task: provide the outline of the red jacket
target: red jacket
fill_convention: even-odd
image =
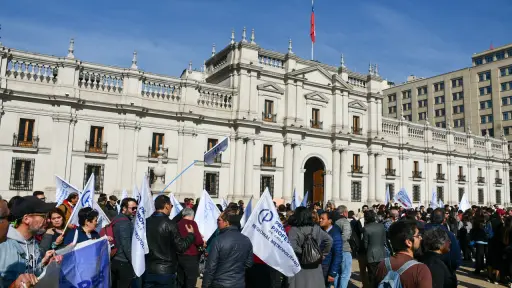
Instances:
[[[192,226],[194,230],[194,243],[191,245],[189,247],[183,254],[186,255],[195,256],[199,255],[199,252],[197,248],[203,246],[204,242],[198,228],[197,223],[193,220],[183,219],[178,222],[178,227],[181,237],[185,237],[189,234],[188,233],[185,227],[187,224]]]

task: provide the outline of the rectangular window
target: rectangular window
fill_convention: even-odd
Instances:
[[[352,171],[355,172],[362,172],[361,169],[362,167],[360,165],[360,155],[358,154],[353,154],[353,164]]]
[[[502,200],[501,194],[501,190],[496,190],[495,193],[496,193],[495,196],[496,200],[495,203],[497,204],[501,204]]]
[[[158,157],[157,153],[155,152],[159,151],[160,145],[162,145],[162,149],[164,149],[164,134],[162,133],[153,133],[152,136],[152,142],[151,153],[151,157]]]
[[[421,189],[420,185],[413,185],[413,199],[412,199],[414,203],[417,203],[421,201]]]
[[[484,189],[480,189],[482,188],[478,189],[478,204],[483,205],[485,200],[484,197]]]
[[[13,157],[12,160],[11,170],[10,183],[9,189],[17,191],[31,191],[33,188],[34,168],[35,164],[35,159],[25,158],[21,158]]]
[[[272,162],[272,145],[263,145],[263,162],[265,163]]]
[[[407,99],[411,98],[411,90],[406,90],[408,91],[402,91],[402,99]]]
[[[315,108],[313,108],[312,111],[312,128],[320,128],[320,110]]]
[[[475,58],[474,61],[475,61],[475,65],[481,65],[483,64],[483,60],[480,56],[479,58]]]
[[[392,111],[394,111],[393,107],[388,107],[388,114],[390,114],[395,113]]]
[[[217,197],[219,196],[218,191],[219,193],[219,172],[205,171],[204,172],[203,185],[203,189],[208,192],[210,196]]]
[[[265,100],[264,105],[263,120],[273,122],[274,120],[274,105],[273,101],[269,100]]]
[[[396,101],[396,94],[392,94],[388,96],[388,102],[392,102]]]
[[[419,161],[414,161],[413,164],[414,172],[419,172]]]
[[[264,192],[267,187],[271,196],[273,199],[274,193],[274,176],[272,175],[261,175],[260,178],[260,197]]]
[[[442,164],[437,164],[437,173],[442,173]]]
[[[85,186],[91,175],[94,174],[95,181],[94,185],[95,193],[101,193],[103,192],[104,172],[104,164],[93,164],[85,163],[84,172],[83,186]]]
[[[486,63],[490,63],[493,62],[493,55],[488,55],[486,56],[485,57],[485,61]]]
[[[355,134],[360,135],[361,129],[360,117],[358,116],[353,116],[353,134]]]
[[[386,190],[389,190],[389,193],[390,201],[393,201],[395,194],[395,187],[394,183],[386,183]]]
[[[387,158],[386,167],[388,169],[393,169],[393,159],[391,158]]]
[[[442,186],[437,186],[436,189],[438,202],[440,200],[444,202],[444,187]]]
[[[419,112],[418,114],[419,120],[425,120],[426,118],[426,112]]]
[[[508,105],[508,97],[502,97],[502,105],[504,106]]]
[[[503,120],[509,120],[509,112],[503,112],[502,115]]]
[[[478,168],[477,172],[478,172],[477,176],[478,174],[478,177],[482,177],[482,168]]]
[[[436,127],[441,128],[446,128],[446,122],[444,121],[440,122],[436,122]]]
[[[450,80],[452,81],[452,88],[459,87],[463,85],[463,79],[461,78],[456,78],[458,79],[454,79]]]
[[[437,93],[437,91],[441,91],[444,90],[444,82],[437,82],[439,83],[434,83],[434,89]]]
[[[34,130],[34,126],[35,120],[31,119],[26,119],[22,118],[19,123],[18,136],[19,145],[17,145],[22,147],[27,146],[31,147],[32,145]]]
[[[361,200],[361,181],[352,181],[351,184],[351,201],[354,202],[360,202]]]
[[[412,115],[408,114],[410,115],[404,115],[405,120],[408,121],[412,121]]]
[[[505,91],[509,89],[507,89],[508,85],[508,82],[503,82],[505,83],[501,83],[500,86],[501,90],[499,91]]]
[[[427,107],[428,101],[429,100],[425,99],[423,100],[419,100],[418,102],[418,106],[421,107]]]
[[[417,88],[417,93],[418,95],[422,95],[427,94],[427,86],[425,86]]]
[[[504,135],[508,136],[509,134],[510,136],[510,128],[512,127],[508,126],[503,128],[504,130]]]
[[[445,116],[445,109],[438,109],[436,110],[435,111],[435,115],[436,117],[440,117]]]
[[[458,176],[463,176],[463,166],[458,166]]]
[[[458,190],[458,202],[460,202],[461,201],[464,194],[464,189],[463,187],[459,187]]]
[[[505,54],[504,51],[500,51],[495,53],[496,59],[497,60],[501,60],[505,58]]]

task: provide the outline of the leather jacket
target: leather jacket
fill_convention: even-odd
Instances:
[[[153,274],[174,274],[177,270],[177,253],[182,253],[186,251],[189,246],[194,242],[194,234],[190,233],[184,238],[182,238],[178,230],[177,224],[169,219],[168,215],[160,212],[156,212],[146,220],[146,233],[149,251],[149,253],[145,255],[146,268],[146,272]]]
[[[234,226],[230,226],[220,230],[219,234],[212,244],[207,260],[204,273],[202,285],[203,288],[218,287],[241,288],[245,288],[245,269],[251,267],[253,263],[253,253],[252,244],[247,236],[242,234],[238,228]]]

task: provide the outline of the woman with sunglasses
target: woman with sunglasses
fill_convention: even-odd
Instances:
[[[64,239],[63,231],[66,223],[64,222],[65,216],[61,209],[55,208],[49,214],[49,221],[50,227],[43,236],[39,246],[40,246],[41,254],[45,254],[49,250],[55,250],[60,249]]]
[[[95,231],[96,227],[98,223],[99,212],[89,207],[86,207],[79,210],[78,214],[78,218],[79,226],[74,229],[69,229],[65,234],[64,238],[63,245],[66,246],[70,244],[77,244],[88,240],[101,238],[100,237],[99,233]]]

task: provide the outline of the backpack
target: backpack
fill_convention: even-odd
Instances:
[[[118,248],[116,245],[116,242],[113,229],[115,224],[121,221],[128,221],[128,219],[124,218],[119,218],[114,220],[101,229],[99,233],[102,238],[104,236],[111,237],[113,241],[109,241],[109,242],[111,249],[110,255],[111,259],[117,252]]]
[[[400,278],[401,274],[407,270],[409,268],[414,265],[418,264],[420,263],[415,260],[410,260],[403,264],[397,271],[393,271],[391,265],[389,256],[388,258],[385,258],[385,266],[388,272],[387,273],[383,280],[379,283],[378,288],[402,288],[402,283],[401,285]]]
[[[312,235],[313,229],[309,234],[305,234],[304,241],[301,247],[302,251],[301,257],[299,262],[300,262],[302,268],[307,269],[312,269],[316,268],[321,264],[322,260],[322,254],[318,244]]]

